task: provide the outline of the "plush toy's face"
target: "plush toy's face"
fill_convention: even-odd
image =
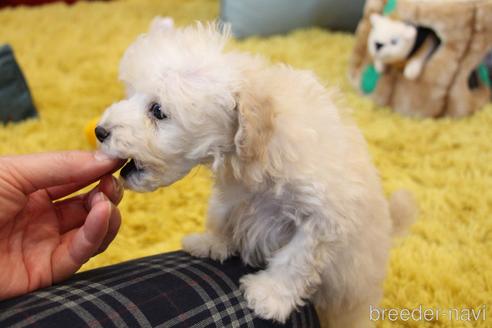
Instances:
[[[417,30],[414,26],[376,14],[372,14],[370,18],[372,27],[369,37],[368,44],[368,50],[374,59],[389,64],[405,60],[410,53],[416,41],[417,34]]]

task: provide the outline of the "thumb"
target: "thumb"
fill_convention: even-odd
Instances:
[[[101,247],[108,232],[110,219],[115,208],[101,192],[96,197],[88,214],[85,222],[82,227],[70,231],[62,237],[62,241],[52,254],[52,263],[53,281],[58,282],[68,278],[74,273],[91,257],[96,254],[97,250]]]
[[[11,183],[25,194],[29,194],[48,187],[73,183],[80,183],[93,180],[106,174],[114,172],[123,164],[121,160],[115,159],[111,159],[99,153],[86,152],[82,151],[64,151],[66,152],[43,153],[6,157],[0,158],[0,169],[7,169],[8,174],[7,178],[12,179]]]

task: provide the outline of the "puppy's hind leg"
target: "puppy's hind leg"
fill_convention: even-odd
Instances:
[[[208,214],[206,231],[203,233],[196,233],[185,236],[182,241],[183,250],[194,256],[204,258],[210,258],[221,262],[225,260],[235,253],[235,250],[232,244],[231,237],[231,233],[228,233],[228,226],[226,221],[231,209],[219,201],[217,193],[214,193],[211,198],[209,205],[209,210]]]

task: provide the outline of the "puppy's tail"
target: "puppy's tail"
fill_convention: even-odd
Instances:
[[[392,231],[394,236],[400,236],[405,235],[409,227],[414,221],[417,216],[418,212],[418,208],[415,200],[413,196],[409,191],[401,189],[393,193],[389,201],[389,208],[392,221],[393,225]]]

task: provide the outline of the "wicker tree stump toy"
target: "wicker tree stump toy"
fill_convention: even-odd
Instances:
[[[352,83],[365,94],[370,96],[378,105],[389,106],[395,111],[404,115],[422,117],[440,117],[444,116],[461,117],[471,114],[491,100],[491,67],[490,58],[492,51],[492,0],[368,0],[356,33],[356,41],[349,72]]]

